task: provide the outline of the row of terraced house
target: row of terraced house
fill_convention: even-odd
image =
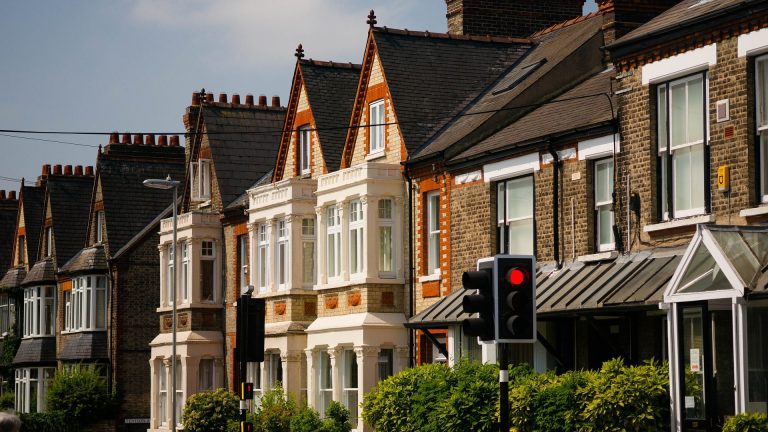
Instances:
[[[113,133],[93,168],[45,165],[35,183],[0,197],[0,272],[0,330],[8,340],[20,338],[12,363],[3,365],[3,391],[15,391],[17,411],[44,411],[46,387],[58,368],[94,363],[123,397],[113,430],[169,431],[186,398],[198,392],[253,381],[258,395],[277,386],[321,412],[335,399],[350,408],[355,431],[371,430],[361,419],[360,401],[381,380],[413,365],[469,359],[530,363],[538,371],[596,368],[616,356],[634,364],[653,359],[669,361],[672,427],[676,431],[717,431],[725,418],[741,412],[768,412],[768,225],[768,0],[600,0],[596,12],[582,16],[583,0],[515,1],[446,0],[448,34],[379,27],[372,11],[361,64],[309,60],[299,44],[287,108],[268,98],[195,92],[183,116],[185,139]],[[495,346],[462,334],[462,273],[493,254],[534,254],[537,258],[538,342],[513,346],[507,359],[498,359]],[[265,359],[240,376],[236,356],[236,300],[248,286],[266,302]],[[182,182],[177,204],[168,191],[144,188],[143,179],[168,177]],[[176,359],[173,355],[173,298],[177,299]],[[173,204],[180,208],[174,256]],[[176,382],[176,407],[170,393]]]

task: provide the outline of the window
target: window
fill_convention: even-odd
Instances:
[[[2,336],[9,332],[10,332],[14,319],[14,310],[13,299],[7,294],[0,294],[0,336]]]
[[[499,253],[506,254],[513,254],[530,255],[534,254],[534,193],[532,176],[523,177],[497,183],[497,248]]]
[[[698,74],[692,76],[662,84],[657,87],[657,114],[659,190],[661,201],[659,218],[664,220],[706,213],[708,188],[707,159],[705,142],[706,132],[705,74]]]
[[[106,276],[81,276],[73,279],[71,292],[65,292],[64,300],[65,302],[65,330],[70,331],[95,330],[106,330],[106,313],[107,299],[106,284],[107,286]]]
[[[283,290],[287,288],[289,267],[288,230],[287,224],[285,220],[281,220],[277,222],[277,251],[276,249],[277,256],[277,276],[278,290]]]
[[[158,368],[158,422],[162,425],[167,425],[168,421],[168,381],[167,383],[168,372],[165,363],[161,361]]]
[[[214,245],[214,241],[201,241],[201,248],[200,271],[200,280],[201,302],[214,302],[214,287],[215,283],[214,278],[214,262],[215,258]]]
[[[16,381],[15,386],[15,407],[17,412],[30,413],[45,412],[47,391],[54,376],[56,367],[43,367],[41,368],[22,368],[16,369],[15,374]]]
[[[432,192],[427,195],[427,231],[428,237],[427,270],[427,274],[439,273],[440,269],[440,228],[439,224],[440,202],[439,192]]]
[[[614,246],[613,227],[614,223],[613,204],[613,195],[614,171],[612,158],[606,158],[594,162],[594,192],[596,235],[597,250],[602,251],[613,250]]]
[[[167,294],[166,301],[168,305],[172,305],[175,298],[174,291],[175,280],[174,279],[175,265],[175,261],[174,257],[175,253],[175,249],[173,245],[169,245],[167,251],[167,255],[168,259],[167,264],[167,271],[166,290]]]
[[[103,241],[104,213],[103,209],[102,211],[98,211],[96,214],[96,242],[98,243],[102,243]]]
[[[242,235],[238,237],[238,245],[239,251],[238,255],[239,263],[239,277],[240,287],[246,287],[249,285],[248,274],[248,243],[246,235]]]
[[[257,255],[257,265],[258,271],[257,280],[258,287],[260,292],[265,292],[267,288],[268,278],[268,251],[269,245],[266,224],[259,224],[257,228],[257,242],[258,246]]]
[[[18,262],[21,266],[22,265],[26,263],[26,251],[25,236],[19,236],[18,239]]]
[[[300,151],[299,160],[300,174],[309,174],[311,170],[310,159],[311,138],[310,134],[310,130],[308,126],[302,126],[299,130],[299,147]]]
[[[207,159],[200,159],[199,161],[191,163],[191,179],[192,199],[195,201],[204,201],[210,199],[210,189],[211,185],[210,170],[211,161]]]
[[[325,411],[328,407],[333,399],[333,390],[332,369],[329,352],[322,351],[318,353],[318,371],[319,375],[318,380],[318,395],[319,399],[317,408],[321,417],[325,417]]]
[[[315,261],[315,218],[312,217],[302,219],[302,281],[305,286],[311,286],[316,282]]]
[[[379,249],[379,272],[381,277],[395,277],[393,237],[393,201],[390,199],[382,199],[378,201]]]
[[[393,368],[394,350],[390,348],[386,349],[381,349],[378,355],[378,359],[377,380],[381,381],[393,375]]]
[[[181,303],[185,304],[189,302],[189,292],[190,288],[189,279],[189,244],[186,242],[182,242],[180,246],[181,246],[182,257],[181,268],[181,274],[179,275],[181,296]]]
[[[278,353],[270,353],[269,356],[269,368],[268,372],[269,384],[268,382],[270,388],[274,388],[278,386],[283,380],[283,372],[281,355]]]
[[[261,363],[255,362],[247,362],[246,377],[247,382],[253,383],[254,395],[254,402],[259,403],[257,402],[261,397],[262,393],[261,376]]]
[[[340,274],[341,260],[341,223],[338,208],[334,206],[330,206],[327,210],[327,257],[327,274],[329,278],[334,277],[338,277]]]
[[[53,234],[52,227],[46,227],[45,230],[45,251],[46,257],[51,257],[53,253]]]
[[[55,314],[54,301],[55,287],[51,286],[38,286],[24,289],[24,316],[23,337],[53,336],[55,333]]]
[[[364,268],[363,262],[364,250],[364,227],[362,203],[358,200],[350,202],[349,207],[350,216],[349,217],[349,261],[350,274],[358,274],[363,272]]]
[[[384,100],[380,100],[373,102],[369,105],[370,115],[370,147],[369,154],[383,152],[385,147],[385,125]]]
[[[759,150],[758,148],[760,175],[760,194],[762,202],[768,202],[768,55],[756,59],[755,63],[756,91],[756,108],[755,112],[757,120],[756,120]]]
[[[184,405],[184,394],[182,384],[182,371],[181,360],[176,360],[175,377],[176,403],[175,407],[176,415],[176,419],[177,425],[181,426],[182,418],[182,409]]]
[[[214,359],[208,358],[204,358],[200,359],[199,366],[199,370],[198,391],[214,390]]]
[[[350,412],[350,421],[354,429],[357,425],[358,401],[358,369],[357,356],[353,349],[344,349],[343,354],[342,400],[344,404]]]

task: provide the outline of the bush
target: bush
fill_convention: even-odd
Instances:
[[[325,413],[327,417],[322,422],[322,432],[350,432],[352,428],[350,421],[350,411],[343,405],[335,401],[331,401]],[[292,432],[299,432],[292,429]]]
[[[723,432],[768,432],[768,418],[766,414],[756,413],[746,413],[744,414],[739,414],[727,420],[724,425]]]
[[[494,365],[485,365],[475,362],[461,361],[453,368],[452,375],[454,383],[447,398],[440,402],[435,415],[435,423],[446,431],[456,432],[463,431],[490,432],[497,417],[498,409],[498,368]]]
[[[78,432],[81,430],[78,425],[67,420],[66,415],[61,412],[49,412],[47,413],[23,413],[19,414],[22,424],[21,432]]]
[[[264,393],[262,397],[260,406],[254,414],[254,430],[257,432],[290,432],[290,424],[292,416],[298,411],[295,403],[292,398],[286,397],[283,388],[278,386]]]
[[[0,410],[11,410],[15,408],[15,394],[8,391],[0,395]]]
[[[219,390],[201,392],[188,397],[183,410],[183,424],[186,432],[227,432],[229,420],[237,419],[239,414],[239,405],[238,398],[232,393],[224,389],[217,389]]]
[[[63,414],[68,423],[76,423],[82,425],[99,420],[114,417],[115,399],[109,392],[106,380],[100,376],[95,366],[91,365],[59,370],[56,374],[50,384],[47,395],[47,407],[50,412],[57,412]]]
[[[323,423],[317,411],[309,407],[305,406],[297,410],[293,417],[290,420],[290,432],[316,432],[322,430],[323,426]]]

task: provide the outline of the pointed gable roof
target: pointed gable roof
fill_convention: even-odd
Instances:
[[[20,195],[20,208],[23,212],[26,242],[27,247],[25,261],[31,265],[36,260],[43,219],[45,189],[44,182],[43,185],[26,186],[22,185]]]
[[[67,262],[82,246],[85,239],[87,230],[90,199],[93,188],[93,176],[50,176],[46,188],[46,205],[50,207],[57,265],[61,265]],[[38,246],[38,260],[43,259],[42,252],[42,247]],[[41,239],[44,234],[45,227],[41,227]]]
[[[0,274],[4,274],[10,267],[12,263],[12,255],[15,242],[16,228],[16,223],[18,211],[18,202],[15,198],[11,199],[5,198],[5,191],[2,191],[0,198]]]
[[[373,27],[370,31],[364,59],[362,74],[355,101],[350,130],[347,135],[343,166],[349,166],[357,131],[354,125],[358,124],[364,106],[368,80],[374,58],[378,57],[406,147],[409,153],[420,147],[425,139],[450,118],[465,103],[474,95],[492,82],[503,72],[521,58],[531,46],[531,40],[517,38],[464,36]]]

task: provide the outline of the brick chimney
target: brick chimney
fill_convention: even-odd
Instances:
[[[446,0],[447,10],[448,33],[458,35],[527,37],[539,30],[543,29],[557,23],[582,15],[582,11],[585,0]]]
[[[599,10],[603,15],[605,44],[608,45],[678,3],[681,0],[597,0]]]

